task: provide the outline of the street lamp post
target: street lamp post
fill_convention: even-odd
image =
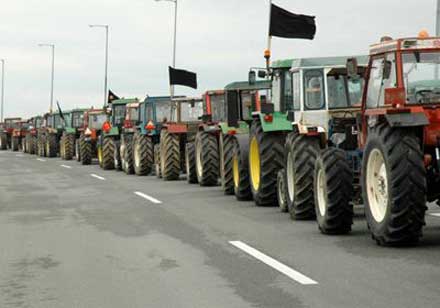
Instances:
[[[50,102],[50,112],[54,111],[53,110],[53,106],[54,90],[54,73],[55,55],[55,45],[53,44],[40,44],[37,46],[44,47],[51,47],[51,53],[52,57],[51,66],[51,83]]]
[[[105,33],[106,37],[105,42],[105,67],[104,86],[104,106],[106,106],[108,102],[108,59],[109,39],[109,25],[89,25],[90,28],[98,27],[103,28],[105,29]]]
[[[178,5],[178,1],[176,0],[154,0],[158,2],[161,1],[165,1],[172,2],[175,4],[174,21],[174,27],[173,46],[173,58],[172,67],[175,68],[176,66],[176,58],[177,38],[177,19]],[[174,97],[174,85],[172,85],[170,89],[171,95],[171,97]]]
[[[2,67],[1,72],[2,70],[1,88],[1,111],[0,122],[3,122],[4,116],[4,86],[5,72],[4,74],[5,61],[4,59],[0,59],[1,63],[2,63]]]

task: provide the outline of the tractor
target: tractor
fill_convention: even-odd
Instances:
[[[121,140],[121,133],[124,123],[126,115],[126,105],[129,103],[136,102],[138,99],[118,99],[111,102],[111,115],[109,120],[105,122],[102,128],[102,133],[99,137],[98,142],[98,159],[100,167],[105,170],[111,170],[115,169],[121,170],[122,167],[121,162],[120,148]]]
[[[94,108],[84,111],[82,119],[83,123],[78,129],[80,135],[78,139],[76,140],[75,145],[76,160],[83,165],[90,165],[95,157],[99,156],[98,145],[98,141],[102,133],[102,130],[105,126],[107,122],[107,114],[106,110],[102,109],[92,109]],[[74,123],[75,126],[79,125],[79,123]]]
[[[41,129],[42,121],[43,123],[43,119],[40,115],[35,117],[31,118],[28,122],[29,125],[24,138],[23,149],[24,152],[30,154],[37,154],[37,132],[40,127]]]
[[[140,105],[139,117],[139,124],[136,130],[133,141],[133,161],[135,174],[139,176],[145,176],[150,174],[154,171],[159,178],[160,176],[160,134],[162,130],[162,125],[167,122],[171,115],[172,111],[172,104],[170,96],[147,97]]]
[[[5,119],[4,120],[3,127],[0,131],[0,150],[5,150],[9,148],[13,150],[16,148],[15,152],[16,151],[18,150],[18,144],[16,140],[12,136],[14,129],[19,128],[20,124],[23,120],[20,118],[7,118]]]
[[[24,146],[23,142],[27,131],[29,126],[27,121],[21,121],[15,123],[14,128],[11,135],[11,147],[12,151],[16,151],[23,150]]]
[[[195,139],[200,121],[199,120],[203,113],[203,98],[173,98],[171,102],[170,114],[170,118],[165,120],[161,127],[160,140],[160,150],[159,157],[156,157],[156,164],[161,166],[159,176],[168,181],[178,180],[182,171],[186,173],[187,160],[189,152],[188,145],[192,143]]]
[[[140,103],[138,99],[136,99],[131,102],[126,104],[126,115],[121,130],[119,151],[120,159],[120,164],[118,166],[119,160],[115,160],[115,166],[116,170],[122,169],[125,173],[130,175],[135,173],[134,162],[133,148],[134,144],[134,139],[135,133],[139,124],[140,116]]]
[[[267,108],[266,96],[262,93],[271,90],[272,83],[268,80],[254,81],[249,80],[245,82],[235,82],[225,86],[226,113],[226,117],[225,121],[219,123],[221,131],[219,146],[221,180],[223,189],[226,194],[234,194],[238,200],[250,200],[252,197],[252,192],[250,187],[248,163],[249,141],[250,128],[253,121],[253,114],[262,108]]]
[[[70,121],[70,112],[63,112],[64,120],[61,118],[61,114],[56,112],[52,112],[44,115],[44,125],[39,129],[38,134],[38,152],[40,156],[50,157],[57,157],[59,150],[59,144],[65,125],[65,123]]]
[[[70,116],[66,117],[65,118],[64,126],[62,134],[60,138],[60,155],[61,159],[66,160],[72,160],[76,155],[76,141],[79,137],[84,124],[84,113],[88,109],[75,109],[70,112]]]
[[[422,32],[419,37],[394,40],[388,37],[383,38],[379,44],[371,46],[368,67],[366,73],[361,112],[357,118],[358,148],[362,153],[360,184],[365,207],[365,213],[368,226],[374,240],[380,245],[412,244],[420,239],[425,220],[426,203],[440,200],[440,84],[437,79],[440,66],[440,38],[432,38]],[[346,161],[346,151],[337,147],[330,147],[318,155],[315,171],[316,203],[319,227],[325,233],[329,233],[327,227],[333,221],[348,225],[352,223],[352,212],[342,211],[345,215],[335,215],[336,211],[350,207],[353,197],[353,191],[344,190],[344,182],[337,183],[329,177],[337,169],[337,179],[341,179],[341,170],[347,169],[346,174],[353,173]],[[347,63],[347,75],[354,80],[360,79],[358,72],[359,60],[352,58]],[[333,157],[337,166],[330,165],[329,155]],[[345,192],[337,194],[334,188]]]

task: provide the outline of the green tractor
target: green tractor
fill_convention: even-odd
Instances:
[[[136,102],[138,99],[118,99],[111,102],[111,115],[109,121],[105,122],[102,128],[102,133],[99,137],[97,150],[98,154],[98,159],[100,167],[105,170],[114,170],[112,169],[122,170],[120,150],[122,126],[123,127],[126,115],[126,107],[128,103]]]
[[[42,125],[43,121],[43,117],[41,116],[37,116],[32,118],[28,121],[29,125],[24,138],[23,146],[23,150],[25,153],[32,154],[37,154],[37,135],[38,129],[40,129]]]
[[[64,130],[65,124],[66,123],[70,122],[71,112],[63,112],[64,120],[61,117],[60,113],[56,112],[57,113],[52,112],[45,115],[44,118],[44,125],[39,129],[38,134],[38,155],[52,158],[57,156],[59,152],[59,143]]]
[[[62,134],[60,140],[60,155],[61,159],[66,160],[72,160],[76,155],[76,140],[80,137],[81,131],[83,128],[83,122],[84,113],[88,109],[75,109],[70,112],[70,116],[66,117],[64,114],[65,119],[65,123]]]

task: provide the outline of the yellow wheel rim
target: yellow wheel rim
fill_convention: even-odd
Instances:
[[[250,148],[250,156],[249,160],[250,168],[250,175],[252,186],[255,191],[258,191],[260,186],[260,172],[261,174],[260,165],[260,158],[259,147],[258,142],[256,137],[253,137],[251,141]]]
[[[234,154],[233,161],[233,178],[235,187],[239,188],[239,179],[240,181],[239,168],[238,157],[235,155]]]
[[[102,148],[100,147],[98,147],[98,160],[100,164],[102,161]]]

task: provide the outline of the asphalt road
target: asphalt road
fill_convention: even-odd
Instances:
[[[232,197],[224,196],[219,187],[204,188],[181,181],[166,183],[153,177],[128,176],[116,171],[101,171],[97,165],[83,166],[73,161],[65,163],[58,159],[37,160],[38,157],[0,151],[0,307],[339,307],[440,307],[440,217],[428,215],[424,238],[418,246],[405,248],[385,248],[376,246],[370,237],[360,208],[351,235],[331,237],[320,235],[315,222],[293,222],[276,208],[257,208],[250,202],[238,202]],[[430,205],[430,214],[440,213],[438,206]]]

